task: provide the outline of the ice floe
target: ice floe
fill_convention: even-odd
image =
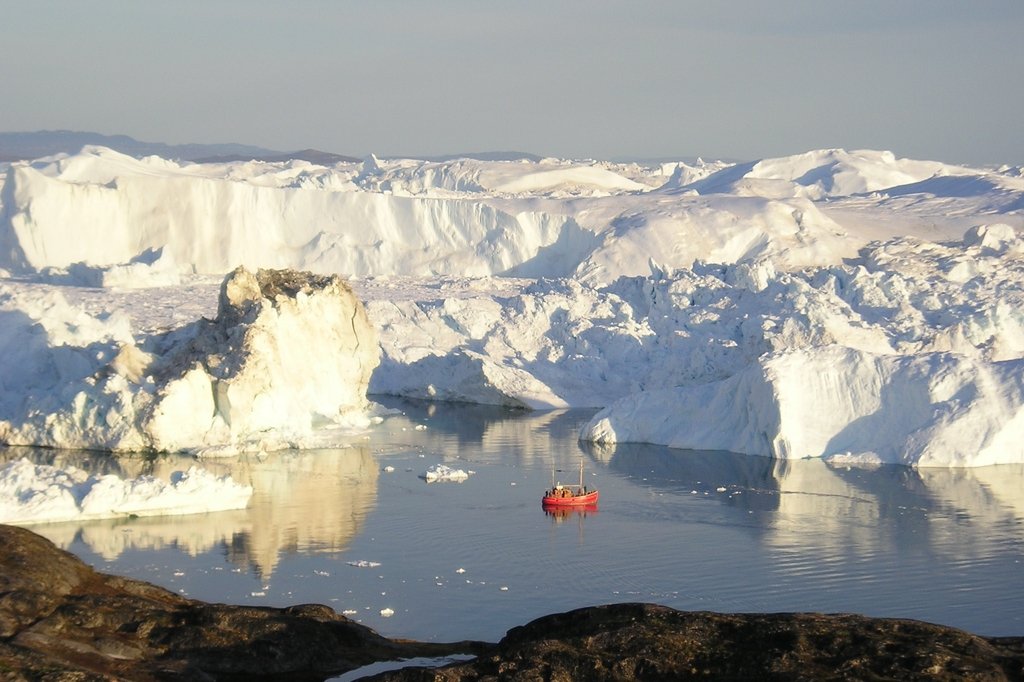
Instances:
[[[430,466],[421,476],[427,483],[442,482],[462,482],[468,479],[473,472],[461,469],[457,469],[441,464]]]

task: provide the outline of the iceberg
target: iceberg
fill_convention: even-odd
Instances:
[[[900,158],[887,151],[829,149],[747,163],[706,162],[649,164],[557,159],[381,159],[318,165],[307,161],[196,163],[131,158],[97,146],[77,153],[11,164],[0,171],[0,443],[105,449],[187,451],[210,457],[250,450],[319,446],[374,421],[367,395],[382,394],[533,409],[608,408],[582,436],[609,442],[643,440],[772,456],[955,467],[1021,461],[1016,447],[1024,337],[1024,181],[1017,168],[978,168]]]
[[[246,508],[253,491],[250,486],[235,483],[230,476],[217,476],[197,466],[171,473],[169,480],[148,476],[126,479],[112,474],[91,475],[73,466],[64,468],[34,463],[23,457],[0,468],[0,523],[27,524],[136,516],[153,516],[202,513]]]
[[[692,449],[725,450],[780,459],[825,458],[842,465],[892,463],[921,467],[961,467],[1005,463],[1024,463],[1024,359],[991,363],[949,353],[930,353],[908,356],[878,355],[836,345],[778,352],[767,356],[726,380],[699,385],[633,394],[600,411],[582,430],[581,439],[600,443],[643,442]]]
[[[468,479],[473,472],[460,469],[456,469],[443,464],[430,466],[420,477],[428,483],[441,482],[462,482]]]
[[[190,451],[210,455],[323,444],[318,438],[327,426],[356,428],[368,425],[366,386],[379,360],[378,340],[362,305],[342,279],[292,271],[261,270],[255,274],[240,267],[222,282],[217,317],[135,340],[123,318],[100,319],[73,308],[57,294],[43,305],[18,306],[18,298],[9,297],[0,312],[6,319],[0,345],[11,360],[0,379],[0,440],[6,444],[127,451]]]

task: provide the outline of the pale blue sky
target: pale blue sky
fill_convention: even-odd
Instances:
[[[751,159],[829,147],[889,149],[901,156],[971,163],[1024,163],[1024,4],[1021,0],[693,1],[440,0],[419,2],[393,0],[264,2],[253,0],[138,2],[0,0],[0,132],[63,129],[125,134],[151,142],[241,142],[287,151],[309,147],[345,154],[423,155],[492,150],[515,150],[569,157],[664,157],[697,155]]]

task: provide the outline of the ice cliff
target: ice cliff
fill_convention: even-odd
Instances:
[[[878,355],[835,345],[768,354],[726,380],[630,395],[597,414],[583,429],[581,438],[601,442],[652,442],[681,448],[726,450],[783,459],[822,457],[841,464],[893,463],[927,467],[973,466],[1024,461],[1024,359],[991,363],[947,353],[932,353],[910,356]]]
[[[782,270],[843,262],[873,239],[911,234],[932,239],[957,237],[983,213],[1006,213],[1024,206],[1024,179],[988,170],[896,158],[889,152],[825,150],[749,164],[677,163],[654,166],[550,159],[535,162],[379,160],[322,166],[302,162],[207,164],[180,163],[155,157],[136,159],[99,147],[85,147],[81,153],[12,164],[3,175],[0,204],[0,268],[20,273],[56,269],[122,268],[108,277],[111,282],[126,282],[125,265],[138,271],[149,254],[161,252],[161,277],[169,272],[223,274],[237,265],[298,269],[350,276],[413,275],[562,277],[574,275],[593,284],[606,284],[621,276],[646,275],[649,257],[670,268],[690,267],[695,261],[730,263],[769,258]],[[887,221],[894,213],[900,214],[898,226]]]
[[[378,339],[359,300],[342,279],[292,271],[259,270],[256,274],[239,267],[222,283],[216,320],[202,319],[184,327],[135,340],[124,317],[94,317],[68,305],[57,292],[47,299],[28,302],[9,295],[0,297],[0,350],[8,361],[0,378],[0,442],[122,451],[201,451],[208,454],[229,453],[242,449],[295,447],[317,442],[327,426],[365,425],[367,381],[379,361]]]
[[[192,164],[151,157],[136,160],[95,146],[76,154],[15,163],[0,172],[0,348],[3,352],[0,441],[91,447],[224,450],[306,444],[319,425],[361,416],[362,390],[422,398],[534,408],[608,407],[584,437],[688,444],[783,457],[811,456],[951,467],[1018,460],[1019,363],[1024,357],[1024,181],[1018,168],[977,168],[899,158],[885,151],[827,149],[747,163],[617,163],[588,160],[368,159],[325,166],[301,161]],[[348,275],[379,338],[380,366],[371,372],[369,324],[357,328],[311,293],[267,294],[261,282],[224,285],[217,322],[191,322],[213,312],[216,297],[203,278],[241,264]],[[685,407],[687,434],[658,425]]]

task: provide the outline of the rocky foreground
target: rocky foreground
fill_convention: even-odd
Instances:
[[[380,674],[377,680],[504,680],[777,679],[781,680],[880,679],[1024,680],[1024,637],[984,638],[954,629],[915,621],[868,618],[856,615],[687,613],[655,605],[625,604],[589,608],[547,616],[513,629],[499,642],[422,643],[387,639],[321,605],[305,605],[279,609],[209,604],[191,600],[143,582],[100,574],[36,534],[21,528],[0,525],[0,680],[241,680],[264,679],[319,680],[378,661],[462,653],[476,654],[476,659],[441,669],[407,669]]]
[[[0,680],[239,680],[272,679],[318,680],[382,660],[461,653],[483,653],[493,646],[472,642],[437,644],[389,640],[322,605],[303,605],[280,609],[209,604],[189,599],[147,583],[98,573],[70,554],[24,528],[0,525]]]

